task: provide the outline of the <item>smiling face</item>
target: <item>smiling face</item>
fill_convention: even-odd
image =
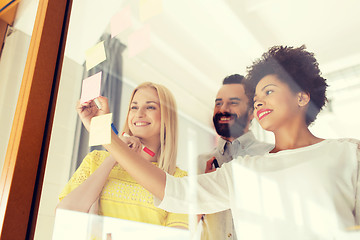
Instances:
[[[290,126],[299,120],[305,122],[305,113],[302,108],[301,99],[301,93],[296,93],[292,92],[288,85],[280,80],[276,75],[267,75],[260,80],[256,87],[254,101],[254,116],[259,122],[263,129],[274,132],[282,127]]]
[[[237,138],[246,132],[248,128],[249,123],[252,118],[252,114],[248,107],[248,99],[245,93],[244,88],[242,84],[226,84],[221,87],[218,93],[215,101],[215,105],[213,119],[214,125],[216,130],[219,135],[226,139],[231,141]]]
[[[128,116],[128,126],[133,135],[142,139],[145,141],[160,141],[161,114],[159,98],[157,92],[154,88],[150,87],[144,87],[137,90],[131,102],[129,111]]]

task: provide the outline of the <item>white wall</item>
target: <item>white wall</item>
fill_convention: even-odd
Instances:
[[[31,37],[20,31],[15,31],[7,37],[4,46],[0,61],[0,133],[0,170],[2,170],[8,144],[11,129],[16,107],[19,92],[25,66],[26,59]]]

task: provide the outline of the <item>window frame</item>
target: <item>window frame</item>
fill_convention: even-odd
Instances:
[[[59,84],[71,8],[73,0],[39,0],[38,8],[22,81],[11,131],[0,181],[0,218],[1,226],[0,239],[33,239],[34,235],[45,169]]]

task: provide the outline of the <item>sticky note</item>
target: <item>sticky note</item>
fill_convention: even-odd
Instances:
[[[133,57],[151,46],[150,29],[149,25],[145,25],[145,26],[129,35],[128,40],[128,51],[129,57]]]
[[[80,99],[80,103],[83,103],[91,100],[100,96],[101,82],[102,72],[97,73],[83,80],[82,87],[81,95]]]
[[[162,0],[140,0],[139,5],[139,17],[141,21],[145,21],[148,19],[161,13],[163,8],[162,5]]]
[[[85,54],[86,56],[86,66],[87,70],[88,70],[94,67],[100,63],[106,60],[106,56],[104,44],[104,41],[103,41],[101,42],[100,42],[91,48],[87,50]]]
[[[111,18],[110,25],[111,37],[113,37],[119,34],[125,30],[132,26],[131,13],[130,5],[126,7],[121,10],[121,11],[116,14]]]
[[[112,113],[107,114],[98,116],[92,118],[90,123],[89,144],[89,146],[94,146],[99,145],[110,144],[111,142],[111,131]]]

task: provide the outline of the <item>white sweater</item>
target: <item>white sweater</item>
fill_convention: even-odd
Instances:
[[[167,175],[165,197],[158,207],[171,212],[184,213],[202,213],[206,214],[231,209],[238,238],[244,239],[331,239],[340,230],[360,224],[360,141],[343,139],[333,140],[328,139],[313,145],[297,149],[281,151],[277,153],[269,153],[262,156],[251,156],[240,157],[228,163],[223,164],[221,168],[212,173],[199,175],[197,179],[197,202],[189,197],[189,186],[188,178],[180,179]]]

